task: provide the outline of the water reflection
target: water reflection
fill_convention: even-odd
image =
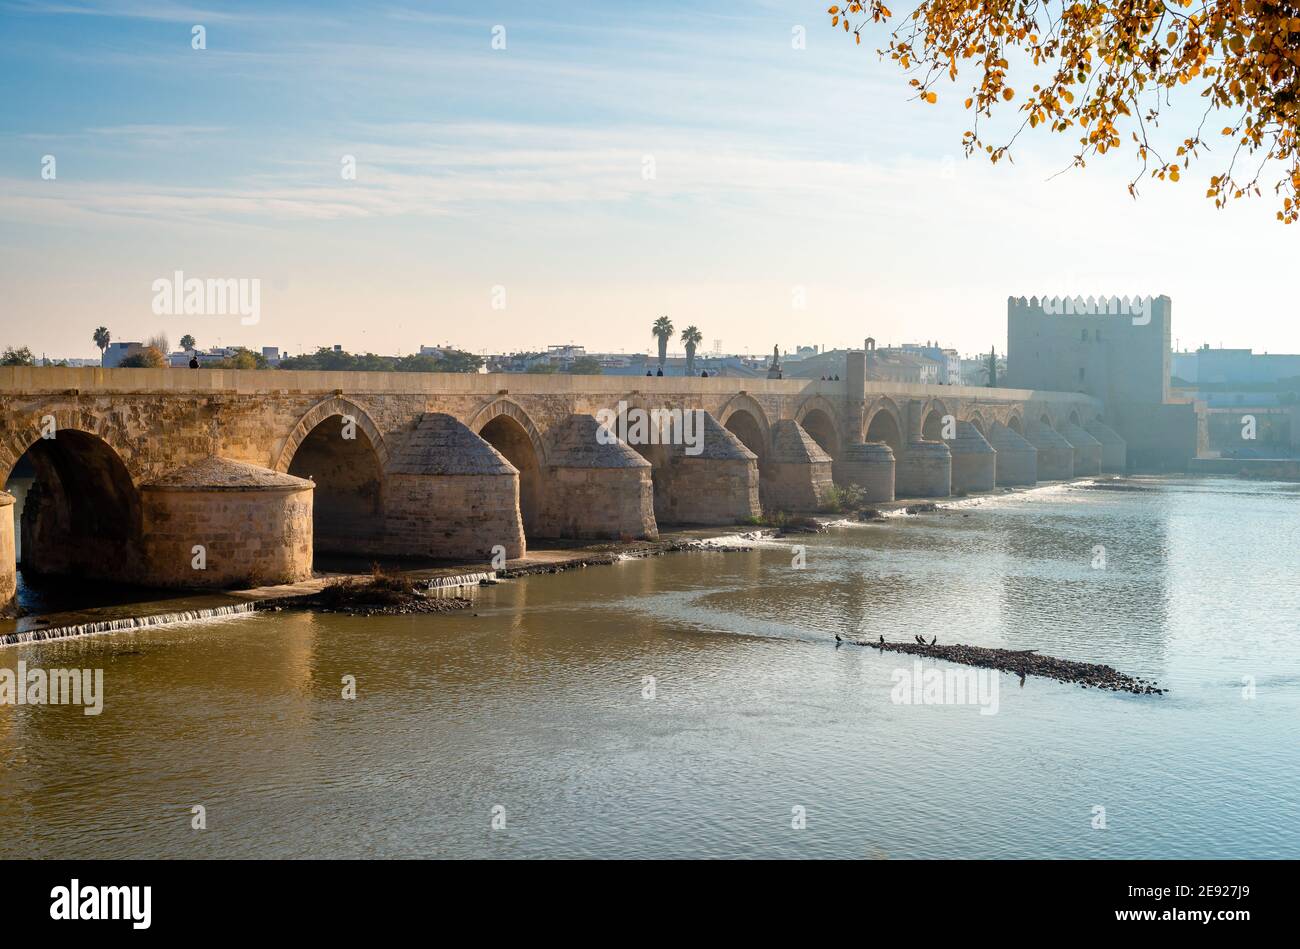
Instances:
[[[1295,491],[1262,484],[1166,481],[1149,493],[1099,495],[1057,489],[889,523],[847,526],[824,535],[761,543],[753,551],[685,553],[475,588],[473,610],[447,615],[361,618],[281,612],[0,650],[0,664],[105,668],[105,714],[93,719],[72,708],[0,706],[0,854],[7,856],[900,856],[1284,856],[1300,849],[1294,814],[1300,769],[1292,726],[1300,706],[1300,595],[1293,581],[1300,544]],[[909,660],[853,646],[833,647],[834,635],[1009,645],[1092,659],[1158,678],[1175,691],[1157,700],[1096,693],[1040,680],[1003,690],[998,715],[982,717],[971,708],[893,705],[890,675]],[[1093,805],[1106,805],[1116,833],[1090,829]],[[209,830],[191,830],[190,807],[207,807]],[[1091,547],[1106,544],[1107,570],[1091,570]],[[808,808],[807,829],[789,828],[793,805]],[[806,569],[791,567],[795,540],[806,547]],[[507,809],[507,830],[490,829],[496,805]],[[1256,700],[1242,700],[1243,675],[1259,685]],[[356,700],[341,698],[345,675],[356,679]]]

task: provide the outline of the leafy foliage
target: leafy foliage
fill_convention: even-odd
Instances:
[[[155,346],[145,346],[139,352],[126,357],[119,364],[121,368],[166,368],[168,364],[166,358],[161,350]]]
[[[850,513],[861,509],[865,503],[866,495],[865,489],[861,486],[856,484],[844,485],[833,485],[822,504],[821,510],[830,513]]]
[[[597,375],[602,374],[602,367],[598,359],[590,356],[584,356],[574,360],[569,370],[570,374],[581,375]]]
[[[207,368],[239,369],[243,370],[262,369],[268,368],[269,363],[261,353],[250,350],[244,347],[236,347],[231,355],[225,359],[206,363]]]
[[[382,356],[371,353],[355,354],[334,350],[328,347],[321,347],[315,353],[282,359],[278,367],[282,369],[337,371],[397,371],[420,372],[477,372],[483,363],[482,357],[466,352],[449,349],[441,359],[431,355],[417,354],[402,356]]]
[[[962,140],[967,154],[982,150],[995,162],[1009,155],[1010,146],[1025,127],[1079,134],[1075,165],[1124,146],[1124,126],[1142,168],[1128,184],[1131,195],[1144,175],[1177,183],[1183,171],[1217,139],[1226,143],[1219,173],[1210,178],[1207,194],[1221,208],[1228,199],[1260,194],[1259,182],[1266,166],[1280,168],[1272,187],[1279,197],[1278,219],[1293,224],[1300,214],[1300,8],[1294,0],[978,0],[922,0],[880,51],[913,75],[910,81],[920,102],[935,104],[937,82],[944,77],[956,82],[962,65],[973,65],[976,79],[964,104],[975,116]],[[1008,143],[994,145],[980,139],[979,121],[1018,96],[1009,79],[1014,58],[1021,69],[1042,71],[1042,81],[1018,97],[1022,122]],[[1206,106],[1192,117],[1174,153],[1165,155],[1149,135],[1176,90],[1198,91]],[[894,16],[881,0],[830,6],[831,25],[853,33],[860,44],[863,29]]]

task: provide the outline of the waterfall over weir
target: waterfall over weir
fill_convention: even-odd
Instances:
[[[257,601],[200,609],[161,613],[137,617],[127,617],[94,622],[0,634],[0,645],[12,645],[103,633],[131,630],[254,612],[260,607]]]
[[[0,646],[21,644],[97,634],[132,630],[255,612],[282,602],[278,598],[270,597],[246,602],[196,609],[172,611],[134,617],[121,617],[100,621],[49,627],[0,634]],[[481,581],[496,581],[495,570],[430,578],[416,583],[432,596],[452,595],[464,587],[478,586]]]
[[[449,588],[455,588],[476,585],[485,580],[492,581],[497,580],[495,571],[435,577],[421,582],[424,587],[431,592]]]

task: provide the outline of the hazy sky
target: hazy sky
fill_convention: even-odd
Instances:
[[[1134,160],[1116,154],[1064,175],[1073,141],[1041,132],[1021,139],[1011,165],[962,156],[965,85],[941,89],[937,107],[911,102],[905,76],[874,53],[880,30],[858,47],[830,29],[822,2],[312,4],[224,3],[207,7],[157,1],[1,3],[0,109],[0,345],[25,345],[53,356],[93,356],[92,328],[105,323],[119,340],[191,333],[203,344],[278,345],[293,352],[328,344],[392,354],[443,341],[478,352],[529,349],[573,341],[597,350],[646,351],[656,315],[701,327],[707,349],[762,352],[781,346],[937,339],[966,352],[1004,346],[1007,294],[1170,294],[1176,335],[1186,348],[1205,343],[1300,352],[1296,294],[1300,227],[1276,224],[1268,197],[1217,211],[1203,198],[1209,166],[1173,184],[1149,182],[1135,203],[1124,190]],[[250,327],[233,315],[155,316],[151,283],[178,270],[191,277],[260,279],[261,322]],[[206,28],[206,49],[192,49],[193,25]],[[41,178],[44,155],[55,156],[57,178]],[[342,177],[343,156],[355,156],[356,180]],[[505,49],[492,49],[495,26],[504,26]],[[794,49],[793,30],[806,30],[806,49]]]

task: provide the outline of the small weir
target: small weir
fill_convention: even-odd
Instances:
[[[12,645],[103,633],[131,630],[254,612],[260,607],[256,601],[200,609],[177,611],[134,617],[126,617],[94,622],[12,632],[0,635],[0,645]]]
[[[496,582],[497,578],[495,571],[434,577],[419,583],[431,592],[450,588],[457,588],[479,584],[484,581]]]

